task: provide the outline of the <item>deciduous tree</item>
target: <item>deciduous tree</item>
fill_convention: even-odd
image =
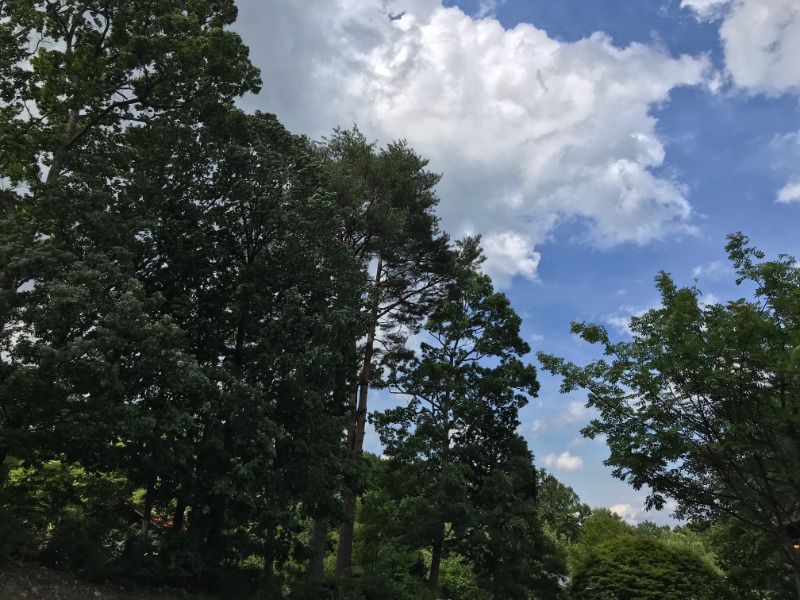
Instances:
[[[800,512],[800,268],[791,256],[765,261],[763,253],[751,247],[743,234],[730,235],[727,250],[739,282],[753,289],[754,297],[721,304],[705,304],[697,287],[680,287],[664,272],[655,279],[662,305],[630,320],[633,340],[613,343],[602,326],[573,323],[572,332],[601,347],[608,358],[580,367],[551,356],[540,355],[545,368],[564,377],[563,391],[583,388],[588,391],[588,405],[598,410],[600,415],[583,432],[588,436],[606,435],[611,454],[607,461],[616,476],[638,488],[649,487],[648,506],[661,508],[668,497],[677,501],[679,515],[700,517],[728,515],[746,521],[765,533],[794,569],[800,595],[800,556],[793,550],[786,524],[796,521]]]

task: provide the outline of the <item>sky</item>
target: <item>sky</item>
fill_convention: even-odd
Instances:
[[[485,269],[523,318],[523,335],[533,348],[583,364],[596,356],[595,349],[569,334],[570,321],[604,324],[615,339],[627,339],[626,319],[659,304],[653,280],[658,271],[668,271],[680,285],[697,285],[709,302],[733,300],[747,293],[737,288],[724,251],[726,234],[742,231],[771,258],[783,253],[800,256],[800,0],[261,0],[238,0],[239,19],[236,25],[264,79],[262,92],[241,100],[243,108],[274,113],[291,131],[318,139],[337,128],[355,125],[379,146],[403,138],[443,177],[438,189],[441,226],[454,238],[481,233],[486,257]],[[558,380],[540,371],[541,391],[522,411],[520,431],[535,454],[536,463],[573,488],[589,505],[610,507],[631,522],[670,523],[669,512],[643,512],[644,493],[614,479],[603,462],[609,454],[603,440],[585,440],[579,433],[592,417],[581,392],[561,396]],[[394,400],[384,393],[372,395],[371,409],[386,409]],[[368,432],[367,449],[381,453],[375,432]]]

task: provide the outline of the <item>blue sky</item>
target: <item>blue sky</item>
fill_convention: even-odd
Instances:
[[[622,339],[625,319],[656,304],[653,277],[664,269],[683,285],[697,284],[711,302],[741,297],[724,257],[725,235],[741,230],[770,255],[800,253],[797,231],[800,203],[800,3],[796,0],[343,0],[239,0],[240,18],[237,26],[264,76],[263,93],[243,100],[243,107],[275,113],[292,131],[316,138],[354,123],[381,144],[403,137],[445,177],[439,187],[441,224],[453,237],[481,233],[488,258],[486,268],[524,319],[523,334],[534,348],[581,362],[593,358],[593,350],[568,334],[572,320],[599,322]],[[667,514],[642,513],[643,494],[613,479],[602,463],[607,455],[605,444],[583,440],[578,432],[590,419],[581,394],[559,395],[557,381],[541,373],[542,392],[523,410],[521,432],[530,443],[537,461],[578,492],[589,505],[614,507],[629,520],[667,522]],[[376,393],[371,408],[382,409],[391,399]],[[373,436],[367,445],[379,452]]]

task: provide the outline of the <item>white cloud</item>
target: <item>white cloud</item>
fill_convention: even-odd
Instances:
[[[539,434],[548,427],[547,423],[542,420],[535,420],[531,428],[531,432],[535,435]]]
[[[567,409],[558,415],[556,420],[559,425],[578,423],[583,422],[587,420],[588,410],[582,401],[573,401],[568,404]]]
[[[633,507],[631,504],[624,503],[612,506],[608,509],[612,512],[618,515],[630,524],[637,524],[637,516],[642,513],[642,509]]]
[[[786,204],[800,200],[800,170],[797,165],[800,161],[800,130],[777,135],[770,141],[770,161],[775,171],[781,174],[788,174],[788,183],[778,191],[776,202]]]
[[[734,85],[751,93],[761,93],[772,95],[787,93],[800,93],[800,61],[796,60],[800,53],[800,4],[795,0],[682,0],[681,6],[691,8],[699,18],[705,20],[723,19],[720,28],[720,37],[723,44],[727,71]]]
[[[614,314],[606,316],[605,321],[615,329],[618,333],[630,335],[634,334],[630,328],[630,321],[632,317],[639,317],[643,315],[648,311],[656,307],[656,305],[650,305],[645,307],[621,306]]]
[[[665,102],[675,87],[702,84],[708,65],[706,58],[672,57],[660,48],[637,44],[620,49],[601,33],[575,42],[560,42],[531,24],[505,30],[494,18],[474,19],[457,8],[444,8],[439,0],[311,0],[301,3],[276,0],[240,0],[238,28],[263,72],[264,92],[244,105],[274,112],[291,130],[319,138],[337,125],[359,124],[364,132],[382,143],[403,137],[445,177],[440,185],[442,226],[456,238],[471,230],[483,234],[489,260],[485,268],[505,282],[515,275],[534,277],[540,256],[533,248],[549,238],[559,223],[576,220],[585,225],[583,240],[602,247],[625,243],[641,244],[691,230],[691,209],[684,186],[654,172],[666,160],[651,109]]]
[[[782,203],[788,203],[798,201],[800,201],[800,182],[792,182],[783,187],[778,193],[777,202]]]
[[[543,460],[545,466],[549,469],[554,469],[568,471],[575,471],[583,468],[584,464],[581,457],[573,455],[568,451],[565,451],[558,455],[552,454],[546,455]]]
[[[800,61],[796,60],[800,53],[800,5],[794,0],[737,0],[719,30],[725,46],[727,68],[737,86],[756,92],[775,94],[787,92],[800,92]]]
[[[485,237],[482,242],[487,259],[481,268],[491,275],[496,286],[501,287],[507,287],[510,283],[511,278],[515,275],[520,274],[532,279],[536,279],[536,273],[540,259],[540,254],[534,251],[532,241],[527,237],[515,233],[508,232]]]

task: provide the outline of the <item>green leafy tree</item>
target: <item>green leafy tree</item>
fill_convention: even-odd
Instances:
[[[575,570],[577,564],[583,562],[594,553],[597,546],[609,540],[632,533],[632,528],[618,515],[605,508],[599,508],[591,511],[590,515],[584,520],[577,541],[569,548],[568,559],[571,573]]]
[[[188,509],[194,534],[201,529],[210,558],[215,561],[237,546],[239,555],[252,552],[262,556],[268,568],[289,550],[284,532],[295,529],[298,502],[307,516],[330,510],[352,458],[341,445],[350,370],[350,340],[364,334],[359,312],[364,282],[358,264],[338,239],[340,218],[320,164],[308,141],[288,133],[274,116],[231,111],[198,128],[193,122],[157,124],[136,132],[162,153],[152,152],[142,159],[135,192],[146,204],[139,221],[141,251],[146,255],[140,274],[151,293],[165,297],[169,312],[185,332],[186,341],[213,390],[198,399],[192,411],[196,416],[188,435],[194,440],[190,464],[168,489],[177,496],[176,520]]]
[[[612,343],[602,326],[573,323],[573,332],[590,342],[600,344],[608,358],[580,367],[551,356],[540,355],[545,368],[564,377],[563,390],[588,389],[588,405],[599,410],[599,416],[583,432],[588,436],[607,435],[611,455],[607,461],[617,477],[628,481],[637,489],[649,487],[648,506],[660,508],[668,497],[677,500],[680,515],[699,518],[729,515],[761,529],[792,567],[800,586],[800,556],[793,550],[786,524],[796,521],[800,508],[800,387],[797,350],[800,345],[800,270],[792,257],[784,256],[767,262],[742,234],[730,235],[727,250],[740,284],[746,282],[754,289],[754,300],[705,305],[697,288],[679,288],[668,274],[662,273],[655,279],[663,305],[631,320],[632,341]]]
[[[580,534],[583,523],[591,513],[589,506],[581,502],[579,497],[572,488],[563,484],[553,475],[541,468],[537,473],[538,481],[537,500],[538,510],[541,518],[559,539],[563,539],[565,543],[572,543],[576,542]]]
[[[716,563],[722,572],[723,578],[720,587],[720,597],[740,598],[744,600],[776,600],[791,597],[794,585],[791,567],[787,565],[783,555],[763,532],[740,520],[730,517],[723,517],[711,522],[690,524],[689,530],[702,541],[703,545],[712,551]]]
[[[90,469],[119,469],[145,490],[141,537],[146,540],[153,506],[174,506],[177,533],[189,513],[188,547],[207,562],[193,562],[211,576],[222,557],[237,560],[256,553],[270,566],[289,550],[283,533],[296,525],[298,503],[310,514],[333,504],[349,459],[340,441],[346,418],[349,341],[361,333],[359,309],[363,282],[359,266],[338,239],[340,217],[315,155],[307,141],[290,134],[271,116],[227,111],[201,126],[189,115],[150,122],[124,131],[117,147],[104,135],[83,149],[83,160],[39,193],[34,208],[47,236],[14,257],[22,270],[39,273],[35,285],[17,293],[4,349],[4,446],[27,458],[65,454]]]
[[[23,431],[46,431],[47,418],[60,415],[59,407],[48,407],[52,390],[38,389],[48,377],[31,376],[32,365],[44,366],[23,347],[26,357],[11,358],[17,341],[37,336],[30,323],[34,316],[29,303],[51,291],[51,311],[61,302],[67,316],[82,303],[101,304],[108,299],[108,292],[140,294],[132,274],[131,231],[125,231],[128,215],[120,200],[130,176],[133,157],[147,153],[151,146],[135,147],[136,126],[192,113],[195,120],[215,113],[239,95],[259,88],[258,72],[247,59],[247,50],[237,35],[225,29],[237,16],[233,1],[132,3],[127,1],[10,0],[0,3],[0,64],[0,180],[0,205],[0,386],[19,389],[7,398],[0,451],[3,459]],[[54,335],[78,340],[80,333],[98,326],[88,316]],[[52,273],[56,289],[41,286]],[[59,273],[58,263],[70,265],[71,274]],[[159,299],[143,299],[151,312]],[[31,294],[18,294],[33,286],[40,288]],[[48,317],[54,326],[58,316]]]
[[[8,0],[0,4],[0,33],[4,42],[2,71],[3,121],[0,136],[12,142],[3,146],[0,164],[4,175],[29,184],[39,180],[39,158],[47,165],[46,182],[53,183],[68,167],[69,157],[79,160],[80,148],[89,135],[99,129],[117,131],[125,123],[148,121],[167,113],[186,109],[192,104],[224,102],[260,86],[258,72],[248,60],[248,51],[236,34],[224,29],[235,21],[237,12],[233,1],[194,0],[190,3],[174,0],[152,3],[133,3],[122,0]]]
[[[448,544],[465,536],[468,528],[492,525],[479,517],[480,508],[485,505],[474,494],[475,487],[492,484],[504,493],[525,492],[521,495],[532,496],[536,474],[530,471],[527,484],[520,485],[515,477],[510,488],[502,475],[504,464],[520,455],[520,440],[515,431],[518,424],[518,411],[538,389],[535,369],[520,359],[530,348],[519,336],[520,320],[504,295],[493,291],[488,277],[475,274],[453,290],[452,294],[437,305],[425,325],[431,341],[422,343],[420,357],[409,357],[393,363],[387,381],[391,390],[409,399],[396,408],[374,414],[373,419],[399,486],[406,490],[398,499],[407,518],[407,539],[431,548],[432,558],[428,580],[431,591],[437,591],[440,564]],[[528,466],[531,457],[524,448]]]

